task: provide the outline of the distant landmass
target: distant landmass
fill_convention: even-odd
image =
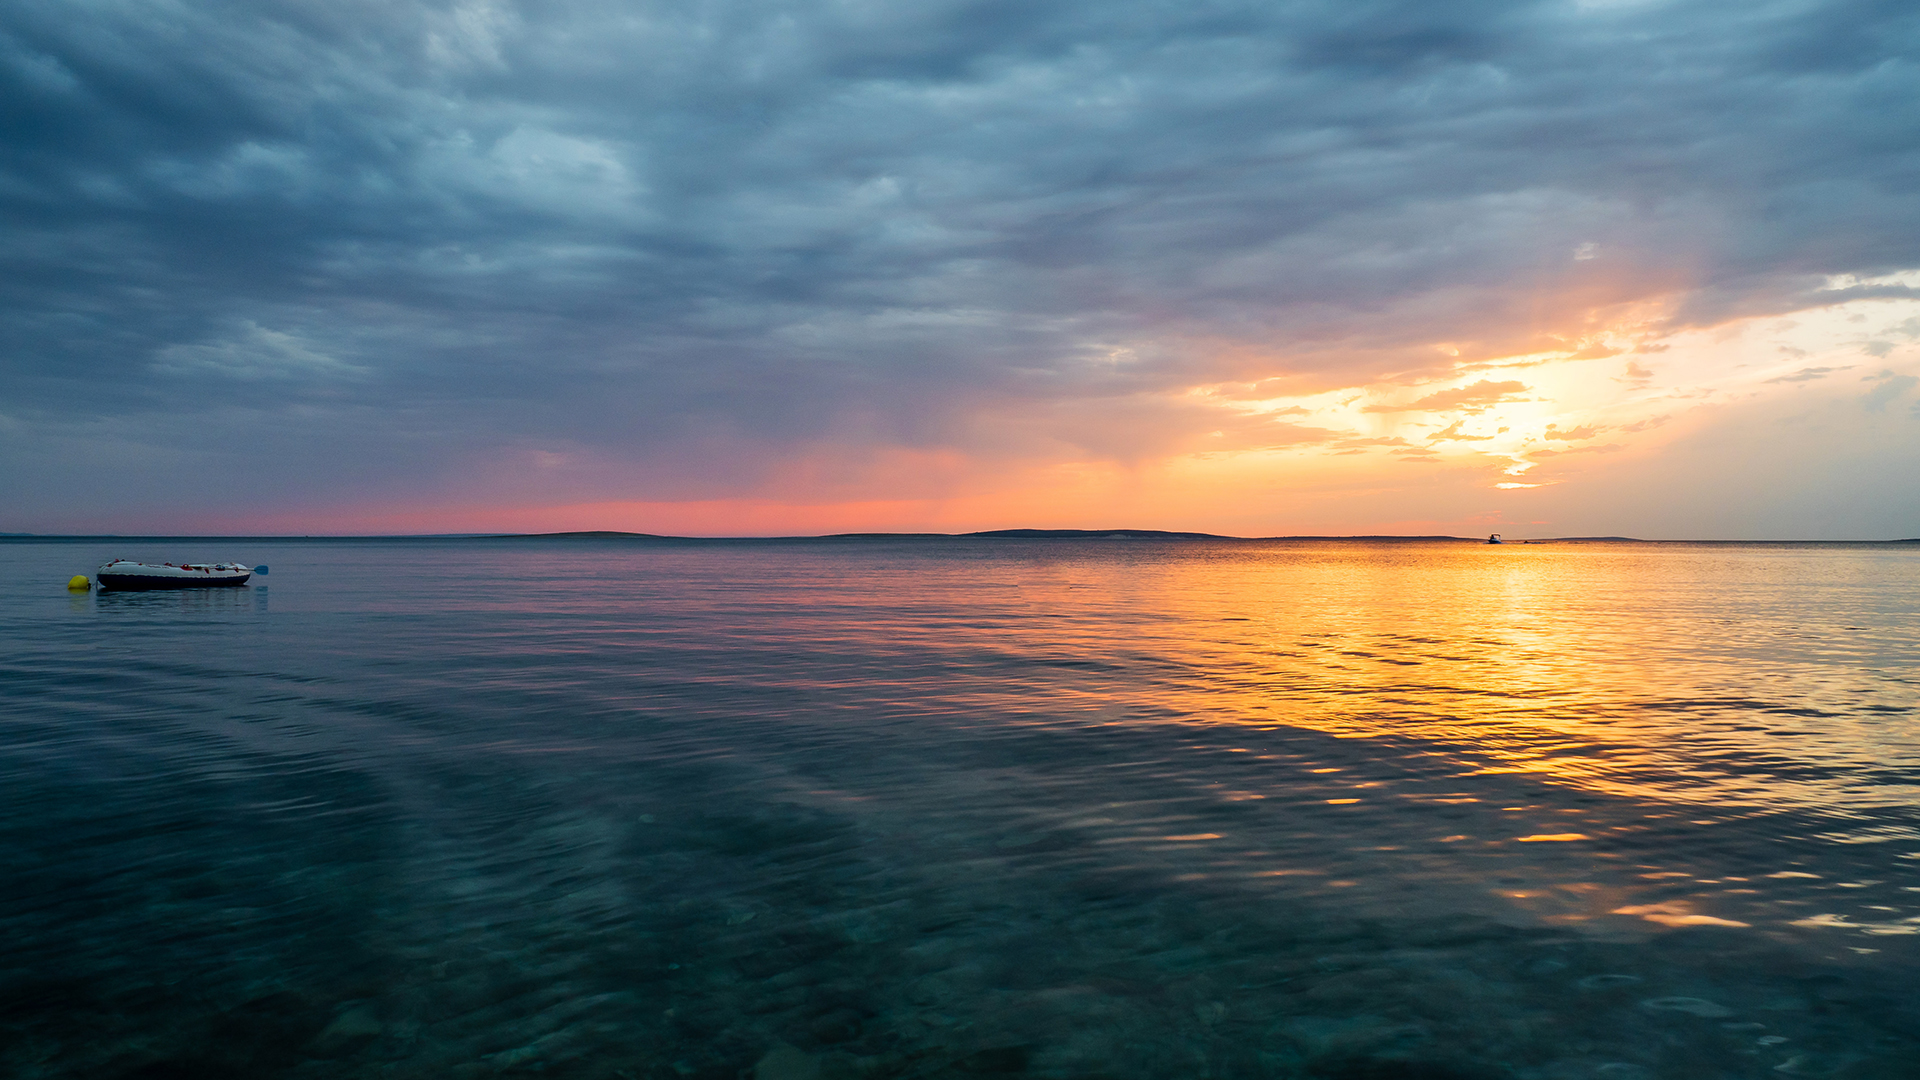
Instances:
[[[654,534],[605,530],[592,530],[526,534],[486,534],[480,538],[493,539],[522,539],[591,538],[687,539],[688,538]]]
[[[861,532],[798,536],[746,537],[696,537],[611,530],[586,530],[540,533],[497,533],[369,535],[311,535],[289,534],[265,536],[205,534],[44,534],[0,532],[0,543],[34,543],[219,541],[223,542],[523,540],[542,539],[625,540],[689,543],[735,543],[887,541],[972,539],[991,540],[1159,540],[1235,542],[1275,541],[1364,542],[1433,542],[1486,543],[1485,538],[1444,535],[1287,535],[1244,537],[1202,532],[1120,528],[1108,529],[1049,529],[1017,528],[955,533],[909,532]],[[1775,544],[1920,544],[1920,537],[1889,540],[1675,540],[1655,541],[1625,536],[1567,536],[1504,540],[1507,545],[1566,543]]]
[[[873,541],[977,539],[1092,540],[1178,540],[1234,542],[1271,541],[1463,542],[1486,543],[1483,538],[1434,534],[1428,535],[1303,535],[1244,537],[1202,532],[1122,528],[1100,529],[1053,529],[1017,528],[955,533],[917,532],[855,532],[805,536],[751,537],[690,537],[604,530],[525,534],[497,534],[478,538],[495,539],[636,539],[678,541]],[[1594,542],[1646,542],[1631,537],[1563,537],[1511,541],[1507,543]]]
[[[1242,542],[1254,540],[1310,540],[1431,541],[1485,542],[1479,539],[1442,535],[1373,535],[1339,536],[1312,535],[1241,537],[1201,532],[1119,528],[1111,529],[1046,529],[1016,528],[956,533],[853,532],[808,536],[704,538],[601,530],[527,534],[500,534],[483,538],[509,539],[619,538],[624,539],[685,540],[723,539],[732,540],[855,540],[970,539],[1113,540],[1200,540]],[[1619,539],[1615,538],[1568,538],[1573,539]]]
[[[1071,529],[1000,529],[965,533],[957,535],[969,537],[1029,539],[1129,539],[1142,538],[1165,539],[1235,539],[1217,534],[1155,530],[1121,529],[1095,530]]]

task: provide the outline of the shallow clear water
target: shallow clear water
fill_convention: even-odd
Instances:
[[[1541,545],[996,541],[671,543],[595,540],[0,543],[0,1075],[27,1077],[619,1077],[805,1080],[958,1077],[1687,1078],[1920,1076],[1920,545]],[[241,590],[68,595],[62,583],[112,557],[269,562],[272,574]]]

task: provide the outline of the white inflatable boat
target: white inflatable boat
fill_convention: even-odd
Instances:
[[[150,564],[116,560],[101,566],[95,577],[102,590],[141,590],[245,585],[256,569],[236,563],[208,564]]]

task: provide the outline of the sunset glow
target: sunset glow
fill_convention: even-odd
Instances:
[[[1242,535],[1459,532],[1512,528],[1541,534],[1600,531],[1605,519],[1541,518],[1528,492],[1567,485],[1569,500],[1610,469],[1657,461],[1691,438],[1716,439],[1723,430],[1827,408],[1854,412],[1862,425],[1885,424],[1897,439],[1919,411],[1920,300],[1852,298],[1783,315],[1755,316],[1705,328],[1671,330],[1662,324],[1672,303],[1649,305],[1556,351],[1497,357],[1450,358],[1443,366],[1400,378],[1287,394],[1289,378],[1207,383],[1114,410],[1151,408],[1194,415],[1193,427],[1174,435],[1178,451],[1143,460],[1073,459],[1067,447],[1012,462],[987,450],[928,452],[900,450],[857,462],[826,451],[780,464],[757,498],[593,502],[545,506],[439,506],[424,510],[342,508],[327,518],[345,532],[551,531],[607,528],[691,535],[783,535],[867,531],[965,531],[1009,526],[1195,528]],[[1436,488],[1473,507],[1471,514],[1403,516],[1395,508],[1423,503]],[[237,518],[231,527],[298,532],[310,517]],[[574,460],[533,451],[534,467],[564,472]],[[1252,492],[1273,502],[1248,505]]]

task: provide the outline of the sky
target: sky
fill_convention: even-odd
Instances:
[[[459,0],[5,0],[0,3],[0,532],[425,533],[613,529],[699,536],[1124,526],[1253,535],[1427,533],[1723,539],[1920,537],[1920,7],[1907,0],[1820,2],[1277,0],[783,0]]]

